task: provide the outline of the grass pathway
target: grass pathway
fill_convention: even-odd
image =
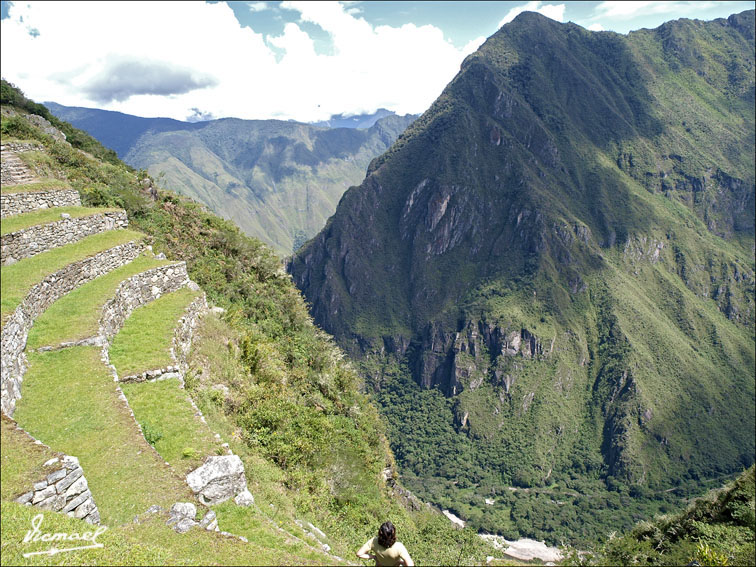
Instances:
[[[135,260],[73,290],[54,303],[41,315],[35,321],[34,326],[30,329],[27,341],[27,350],[33,350],[43,346],[57,345],[65,341],[77,341],[96,335],[99,330],[99,323],[103,307],[114,295],[122,281],[134,275],[150,269],[173,263],[166,260],[156,260],[150,252],[145,252]]]
[[[29,368],[24,380],[23,397],[19,400],[15,416],[19,424],[36,438],[59,451],[78,457],[98,506],[103,524],[112,525],[128,522],[154,504],[168,507],[177,501],[193,501],[193,496],[183,480],[171,470],[144,440],[126,406],[118,396],[112,377],[100,358],[100,349],[95,347],[73,347],[58,351],[29,354]]]
[[[23,259],[11,266],[3,266],[0,270],[0,284],[2,288],[2,298],[0,302],[0,316],[4,322],[6,318],[22,301],[31,288],[49,275],[58,271],[67,265],[84,259],[114,247],[131,241],[144,239],[144,234],[131,230],[113,230],[92,235],[72,244],[46,251],[32,257]]]
[[[122,389],[131,407],[147,438],[153,445],[160,455],[184,476],[202,464],[204,457],[227,454],[206,424],[199,419],[185,389],[181,388],[177,378],[162,381],[122,384]]]
[[[0,234],[4,235],[29,228],[33,226],[51,223],[62,220],[61,214],[68,214],[72,219],[90,216],[100,213],[109,212],[115,212],[120,209],[103,207],[95,208],[76,206],[69,207],[58,207],[43,209],[21,214],[9,216],[2,219]]]
[[[71,186],[67,182],[53,178],[45,178],[29,183],[18,185],[4,185],[0,186],[0,194],[7,194],[56,190],[71,190]]]
[[[113,340],[109,350],[110,361],[116,368],[120,378],[151,370],[162,368],[175,364],[169,355],[176,323],[190,302],[200,294],[188,288],[183,288],[174,292],[166,294],[154,301],[135,310],[126,321],[123,327]]]

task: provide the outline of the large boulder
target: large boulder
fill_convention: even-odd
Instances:
[[[237,455],[227,455],[225,456],[212,456],[207,458],[204,464],[187,475],[187,482],[189,486],[203,504],[208,505],[213,505],[232,498],[236,495],[247,490],[243,463]]]

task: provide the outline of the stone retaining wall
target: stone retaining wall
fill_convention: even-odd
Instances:
[[[34,191],[0,194],[0,218],[32,211],[54,207],[77,206],[81,206],[80,194],[75,189],[54,189],[39,191]]]
[[[176,361],[179,370],[181,374],[185,374],[188,368],[188,356],[190,351],[195,329],[199,323],[199,318],[208,311],[208,306],[205,293],[204,292],[188,305],[183,316],[179,320],[174,332],[173,343],[171,351],[172,358]]]
[[[50,249],[78,241],[87,236],[109,230],[124,228],[128,227],[128,221],[125,211],[110,211],[82,217],[74,218],[66,217],[61,220],[31,227],[11,233],[2,236],[2,244],[0,248],[0,263],[9,264],[21,259],[32,256]]]
[[[57,456],[44,463],[45,468],[52,471],[39,481],[34,483],[28,491],[15,499],[18,503],[64,513],[69,516],[83,520],[92,524],[100,524],[100,516],[82,469],[77,458],[57,452]],[[42,442],[38,441],[17,425],[16,428],[28,437],[30,442],[45,446]]]
[[[16,401],[21,398],[20,388],[23,375],[26,369],[26,358],[23,352],[26,344],[27,335],[35,319],[55,301],[75,288],[133,260],[144,250],[144,243],[140,241],[133,241],[104,251],[96,255],[68,265],[57,272],[48,276],[41,282],[33,287],[22,302],[8,318],[3,326],[1,339],[0,408],[5,415],[12,416]]]
[[[33,484],[33,489],[16,499],[18,503],[36,506],[42,509],[65,513],[74,518],[83,519],[89,523],[100,524],[100,515],[78,461],[75,457],[63,456],[62,459],[54,459],[60,463],[61,468],[49,474],[44,479]]]
[[[130,277],[119,284],[115,294],[104,306],[100,320],[100,330],[99,335],[109,342],[122,327],[125,321],[134,309],[158,298],[163,294],[175,291],[188,284],[190,280],[186,268],[186,262],[179,263],[153,268]]]
[[[11,142],[0,145],[0,151],[22,152],[27,151],[35,151],[43,149],[43,147],[40,143],[34,142]]]
[[[193,300],[186,308],[184,313],[177,323],[174,333],[170,355],[175,364],[162,368],[152,369],[139,374],[120,377],[117,381],[124,382],[135,382],[154,381],[177,378],[183,388],[184,381],[183,376],[188,367],[187,360],[193,338],[194,330],[199,322],[199,318],[209,309],[204,291],[200,296]],[[188,285],[191,289],[200,290],[199,286],[187,278]]]

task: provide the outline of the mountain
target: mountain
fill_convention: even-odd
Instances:
[[[314,126],[333,128],[369,128],[375,124],[378,120],[387,116],[396,115],[393,112],[383,108],[379,108],[376,112],[369,114],[365,114],[345,116],[344,114],[332,115],[330,119],[322,121],[310,123]]]
[[[148,170],[154,177],[162,176],[174,190],[202,202],[217,214],[234,221],[248,234],[259,238],[270,245],[280,254],[289,254],[323,227],[346,188],[362,181],[369,161],[386,150],[415,117],[409,115],[400,117],[390,113],[380,119],[381,111],[364,119],[369,128],[328,128],[286,121],[225,119],[189,123],[163,118],[142,118],[115,112],[59,105],[48,103],[54,114],[91,134],[106,146],[111,147],[131,166]]]
[[[203,123],[184,122],[168,118],[145,118],[122,113],[91,108],[66,106],[53,102],[45,102],[44,104],[54,116],[73,125],[77,128],[86,132],[107,147],[115,150],[119,158],[124,159],[130,149],[142,135],[149,131],[156,132],[174,131],[184,129],[191,130],[201,127]]]
[[[343,565],[387,517],[399,526],[401,537],[419,564],[479,564],[494,551],[468,530],[455,530],[442,514],[424,505],[398,483],[382,420],[359,386],[359,378],[329,337],[313,325],[302,298],[271,249],[194,201],[158,187],[154,179],[123,164],[90,136],[60,121],[3,79],[0,88],[2,147],[2,419],[0,516],[3,564],[26,564],[30,554],[55,555],[49,540],[53,535],[94,532],[80,517],[98,523],[99,547],[82,549],[70,540],[59,557],[74,564],[138,565],[174,562],[193,564]],[[227,466],[201,472],[219,494],[242,483],[253,496],[219,502],[209,493],[196,494],[197,469],[223,459]],[[200,309],[205,295],[212,309]],[[108,214],[112,223],[95,221]]]
[[[628,565],[635,564],[658,565],[751,565],[756,557],[754,538],[756,531],[756,516],[754,512],[756,485],[756,475],[753,466],[725,486],[712,491],[703,497],[695,500],[684,511],[659,517],[651,521],[641,522],[630,532],[607,542],[595,552],[583,557],[581,565]],[[580,553],[574,550],[571,557],[578,558]]]
[[[294,256],[288,269],[309,303],[315,320],[361,363],[361,370],[389,422],[392,447],[409,487],[486,530],[549,539],[590,537],[626,525],[754,462],[754,440],[754,11],[708,22],[681,20],[626,35],[592,31],[525,12],[503,27],[462,63],[460,72],[428,110],[405,131],[387,152],[372,162],[362,184],[347,191],[324,229]]]

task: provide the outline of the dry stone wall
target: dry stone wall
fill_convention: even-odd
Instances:
[[[0,151],[7,152],[14,152],[35,151],[40,150],[44,147],[40,144],[35,142],[11,142],[0,145]]]
[[[16,401],[21,398],[20,386],[26,367],[26,358],[23,352],[28,334],[34,320],[55,301],[75,288],[133,260],[144,250],[144,244],[139,241],[133,241],[109,249],[89,258],[68,265],[57,272],[46,277],[43,281],[31,288],[25,299],[7,319],[2,329],[0,388],[1,392],[0,407],[5,415],[12,416]]]
[[[75,242],[87,236],[109,230],[124,228],[128,227],[128,221],[125,211],[111,211],[82,217],[75,218],[65,217],[58,221],[46,224],[34,226],[15,232],[3,235],[0,250],[0,262],[7,265],[21,259],[33,256],[47,250]]]
[[[0,218],[4,218],[9,216],[52,207],[81,206],[81,200],[78,191],[71,189],[65,189],[61,188],[42,191],[34,191],[0,194]]]
[[[174,331],[170,355],[175,364],[161,368],[153,369],[134,375],[123,376],[119,378],[119,382],[138,382],[162,380],[173,378],[177,378],[183,387],[184,380],[183,376],[188,367],[187,360],[193,338],[194,330],[198,324],[200,318],[208,309],[206,296],[203,292],[187,306]],[[191,289],[199,290],[199,286],[187,278],[187,284]]]
[[[121,282],[113,298],[105,304],[100,321],[100,336],[109,342],[122,327],[129,315],[137,308],[160,297],[161,295],[175,291],[186,285],[190,282],[185,262],[175,264],[157,267],[135,275]]]
[[[15,499],[18,503],[63,513],[75,518],[94,524],[100,524],[100,516],[97,506],[89,489],[83,470],[76,457],[57,453],[57,456],[44,463],[43,467],[51,471],[42,479],[31,486],[28,491]],[[29,438],[29,442],[44,445],[26,432],[16,425],[17,429],[21,431]]]
[[[188,357],[191,347],[195,328],[197,327],[200,318],[208,309],[206,295],[203,293],[190,303],[187,307],[183,316],[179,320],[174,333],[172,352],[173,357],[176,362],[181,373],[183,374],[187,371],[188,365]]]

